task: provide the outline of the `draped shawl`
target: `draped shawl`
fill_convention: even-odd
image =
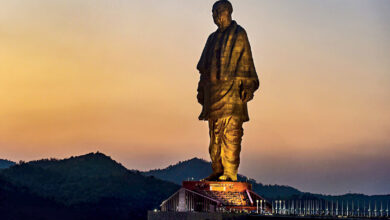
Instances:
[[[245,30],[233,20],[229,27],[222,31],[218,30],[212,33],[208,38],[200,59],[198,63],[197,68],[201,74],[198,86],[198,92],[203,99],[199,101],[203,106],[199,119],[202,120],[216,119],[233,115],[239,117],[244,121],[248,121],[249,119],[247,108],[247,104],[241,100],[240,95],[242,90],[253,93],[259,88],[259,82],[253,60],[249,41]]]

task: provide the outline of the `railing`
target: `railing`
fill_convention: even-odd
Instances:
[[[363,200],[272,200],[272,214],[277,215],[304,216],[327,216],[340,217],[381,218],[390,218],[390,208],[389,210],[390,201],[381,202],[373,201],[366,202]]]

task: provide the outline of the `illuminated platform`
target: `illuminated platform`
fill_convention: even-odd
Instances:
[[[270,204],[263,198],[252,191],[252,186],[250,183],[242,182],[214,181],[184,181],[182,184],[182,188],[175,193],[161,204],[161,212],[227,212],[225,211],[233,212],[253,212],[270,213],[272,209]]]

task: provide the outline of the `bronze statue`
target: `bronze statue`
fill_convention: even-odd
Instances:
[[[197,95],[198,102],[203,106],[198,120],[208,120],[210,140],[209,151],[212,162],[212,174],[203,180],[213,181],[218,180],[227,181],[237,181],[237,174],[240,161],[241,141],[243,134],[243,122],[249,121],[247,106],[247,102],[253,99],[254,93],[259,87],[259,80],[256,72],[246,31],[234,21],[231,17],[233,10],[231,3],[226,0],[220,0],[214,3],[212,10],[214,22],[219,28],[208,37],[208,38],[197,67],[200,73],[200,80],[198,84]]]

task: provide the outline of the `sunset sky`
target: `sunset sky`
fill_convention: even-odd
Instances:
[[[196,90],[199,77],[196,66],[208,35],[216,29],[211,14],[212,0],[93,0],[24,0],[0,1],[0,158],[26,161],[52,157],[61,158],[99,151],[110,156],[130,169],[145,170],[164,167],[174,163],[196,157],[208,159],[208,124],[197,119],[201,109],[196,99]],[[289,185],[303,191],[332,194],[355,192],[371,194],[390,194],[390,0],[232,0],[234,20],[246,29],[260,81],[260,88],[248,106],[250,121],[245,123],[239,172],[263,183]]]

